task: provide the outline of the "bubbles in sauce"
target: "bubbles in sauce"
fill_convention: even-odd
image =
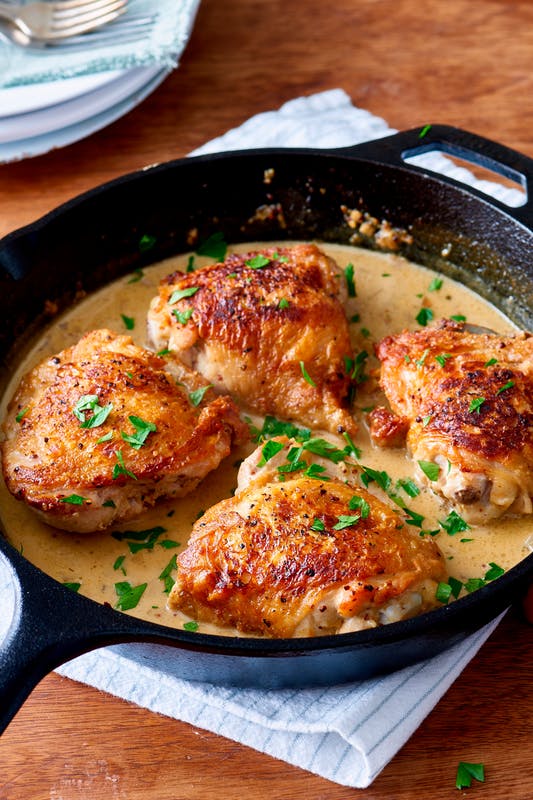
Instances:
[[[136,606],[128,610],[126,601],[119,607],[136,616],[178,628],[191,624],[184,615],[166,610],[168,592],[176,572],[176,555],[185,547],[192,525],[205,509],[231,494],[235,486],[239,462],[256,446],[252,443],[235,451],[188,496],[156,507],[122,529],[91,535],[70,534],[50,528],[22,503],[15,500],[1,482],[0,491],[1,518],[8,539],[33,563],[62,583],[79,584],[80,593],[116,608],[128,584],[132,589],[147,584]],[[420,327],[417,317],[424,307],[434,319],[462,314],[469,322],[503,333],[515,330],[511,322],[486,301],[450,279],[398,257],[342,245],[319,244],[338,263],[341,276],[348,264],[353,264],[356,293],[347,310],[355,353],[368,352],[367,372],[378,363],[373,361],[373,343],[392,333]],[[484,577],[492,561],[507,570],[530,553],[527,544],[531,521],[526,518],[498,521],[486,526],[475,526],[455,536],[448,535],[439,524],[449,511],[427,488],[412,498],[396,482],[411,479],[412,465],[403,449],[379,449],[371,443],[364,420],[365,411],[383,400],[371,379],[358,390],[354,409],[361,426],[354,443],[361,451],[360,464],[389,474],[407,506],[424,520],[412,532],[439,531],[435,538],[448,562],[449,575],[462,582]],[[170,272],[187,269],[190,253],[166,260],[134,275],[125,276],[88,297],[55,320],[33,345],[11,380],[2,403],[1,416],[22,375],[45,358],[75,343],[88,330],[103,327],[130,334],[137,344],[147,347],[145,318],[149,303],[157,292],[159,281]],[[217,629],[204,623],[198,629],[204,632],[235,635],[236,631]],[[261,242],[232,247],[239,252],[260,248]],[[213,262],[210,258],[194,256],[195,268]],[[380,493],[379,487],[371,483],[368,490]],[[285,241],[273,246],[288,246]]]

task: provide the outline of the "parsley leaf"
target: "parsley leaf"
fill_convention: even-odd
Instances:
[[[206,385],[208,386],[201,387],[189,393],[189,399],[193,406],[197,407],[201,404],[208,389],[212,388],[212,385]]]
[[[470,529],[470,527],[462,517],[456,512],[452,510],[446,518],[445,520],[439,520],[439,523],[444,530],[451,536],[455,535],[456,533]]]
[[[174,554],[168,563],[159,576],[159,579],[164,582],[164,593],[168,594],[171,590],[175,582],[174,578],[171,576],[171,572],[178,569],[177,568],[176,554]]]
[[[434,316],[433,310],[427,307],[422,307],[416,316],[416,320],[420,325],[425,327],[432,320]]]
[[[312,378],[310,376],[307,371],[303,360],[302,359],[299,363],[301,372],[306,382],[314,388],[316,388],[316,384]]]
[[[218,261],[222,261],[226,255],[227,249],[227,245],[223,232],[215,232],[199,245],[196,251],[197,255],[203,255],[214,258]]]
[[[29,409],[30,408],[26,407],[21,409],[17,415],[16,414],[15,421],[19,424],[27,413]]]
[[[59,502],[75,505],[82,505],[86,502],[86,498],[83,497],[77,494],[71,494],[71,495],[61,498]]]
[[[193,313],[193,308],[191,307],[184,311],[180,311],[176,309],[173,310],[172,313],[175,317],[179,323],[184,325],[188,322],[191,317]]]
[[[126,468],[121,450],[117,450],[115,453],[118,462],[114,466],[112,476],[113,481],[117,478],[122,475],[138,480],[137,476]]]
[[[325,526],[324,522],[320,519],[319,518],[315,518],[310,526],[311,530],[320,532],[325,530]]]
[[[354,267],[352,263],[349,263],[344,270],[348,295],[349,297],[353,298],[357,296],[354,277]]]
[[[98,399],[98,395],[83,395],[74,406],[73,413],[80,422],[80,427],[85,428],[93,428],[101,426],[105,421],[113,408],[113,404],[109,404],[103,407],[99,405]],[[93,415],[89,417],[85,417],[85,411],[92,411]]]
[[[422,471],[427,477],[430,481],[434,481],[438,480],[440,469],[437,463],[421,460],[417,462]]]
[[[263,268],[264,267],[271,263],[271,259],[262,254],[258,254],[245,261],[246,266],[247,266],[254,270]]]
[[[182,289],[178,289],[173,291],[168,301],[168,305],[172,305],[184,298],[193,296],[200,289],[199,285]]]
[[[138,604],[143,594],[147,587],[147,582],[134,587],[128,582],[121,582],[115,583],[115,589],[118,599],[115,608],[125,611],[135,608]]]
[[[484,767],[483,763],[479,763],[459,762],[456,777],[456,788],[460,789],[464,788],[468,788],[471,786],[472,778],[480,782],[484,782],[485,778],[484,771]]]
[[[486,399],[483,397],[479,397],[471,400],[468,411],[473,413],[475,412],[480,413],[479,410],[481,406],[485,401]]]
[[[157,427],[154,423],[146,421],[139,417],[132,415],[128,417],[135,429],[135,433],[131,435],[121,431],[122,438],[135,449],[138,450],[144,445],[149,434],[156,431]]]
[[[121,314],[121,317],[125,326],[127,330],[133,330],[135,326],[135,319],[124,314]]]
[[[156,238],[148,234],[144,234],[139,241],[138,247],[141,252],[145,252],[153,248],[156,242]]]
[[[268,440],[263,447],[261,457],[257,465],[259,467],[263,466],[279,452],[284,449],[284,444],[278,441],[274,440]]]
[[[361,519],[361,515],[357,514],[358,515],[340,515],[338,518],[338,522],[333,526],[333,530],[341,530],[354,525]]]

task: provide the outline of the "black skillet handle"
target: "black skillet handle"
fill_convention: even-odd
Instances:
[[[138,640],[162,642],[164,638],[151,623],[146,623],[98,604],[66,588],[40,571],[21,556],[0,535],[0,558],[12,575],[15,595],[15,612],[6,638],[0,642],[0,734],[4,730],[34,688],[45,675],[63,663],[81,654],[108,644]]]
[[[350,148],[343,148],[344,152],[363,157],[373,161],[399,166],[427,174],[428,168],[405,163],[405,159],[435,151],[445,153],[491,171],[516,183],[525,191],[525,203],[518,207],[511,207],[491,197],[490,202],[498,204],[508,215],[531,228],[533,224],[533,159],[526,156],[503,145],[470,132],[450,126],[440,125],[426,125],[426,126],[409,130],[384,138],[360,144]],[[440,173],[434,172],[436,177],[473,193],[480,197],[487,197],[484,193]]]

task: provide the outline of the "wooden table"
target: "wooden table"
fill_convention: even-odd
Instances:
[[[120,174],[154,162],[180,156],[258,112],[273,108],[296,96],[342,86],[357,104],[385,118],[395,129],[440,122],[464,127],[533,156],[533,4],[520,0],[452,0],[421,3],[417,0],[338,0],[334,4],[313,0],[203,0],[193,35],[180,66],[138,109],[85,141],[32,160],[0,167],[0,236],[28,222],[77,193]],[[529,800],[533,797],[532,724],[533,630],[514,609],[415,734],[368,790],[349,790],[204,731],[161,717],[52,674],[40,684],[0,741],[0,800],[110,800],[159,800],[224,798],[334,800],[350,797],[372,800],[441,800],[458,797],[454,776],[458,761],[485,762],[487,781],[459,794],[491,800]]]

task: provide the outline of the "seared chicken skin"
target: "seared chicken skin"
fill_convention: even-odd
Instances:
[[[229,454],[233,442],[247,437],[247,429],[239,419],[238,411],[230,397],[214,397],[211,389],[189,397],[187,390],[178,385],[163,358],[135,345],[129,336],[117,335],[105,329],[87,333],[75,346],[63,351],[34,368],[22,381],[8,409],[2,447],[3,474],[9,490],[39,513],[51,525],[75,532],[91,532],[138,515],[160,498],[181,496],[190,491]]]
[[[156,349],[169,348],[177,359],[198,371],[219,391],[229,393],[250,409],[332,432],[355,432],[356,424],[348,409],[351,384],[346,365],[353,356],[343,304],[346,298],[346,282],[336,263],[313,244],[267,249],[257,252],[229,255],[223,263],[217,263],[188,274],[176,272],[162,281],[158,296],[152,301],[148,316],[148,333]]]
[[[303,637],[355,631],[409,617],[438,605],[435,596],[437,583],[446,579],[444,560],[435,542],[410,532],[395,512],[370,493],[356,485],[356,477],[343,465],[330,464],[318,479],[310,476],[308,467],[303,463],[299,471],[284,473],[282,469],[295,466],[294,454],[301,446],[290,440],[272,440],[283,448],[265,463],[265,451],[263,445],[241,464],[236,495],[214,505],[195,523],[187,548],[178,558],[178,577],[169,597],[169,607],[203,621],[236,628],[244,632],[278,638]],[[316,466],[322,460],[304,452],[303,460]]]
[[[392,410],[408,430],[406,441],[419,481],[449,501],[467,522],[482,523],[505,514],[528,514],[532,512],[533,478],[533,338],[528,332],[507,336],[468,332],[462,324],[443,319],[437,326],[387,337],[377,346],[377,355],[381,362],[381,384]]]

